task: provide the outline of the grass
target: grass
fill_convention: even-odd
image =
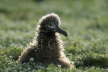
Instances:
[[[107,6],[108,1],[106,0],[67,0],[69,1],[63,0],[43,0],[42,2],[38,2],[35,0],[0,0],[0,72],[108,72],[108,24],[108,8],[107,10],[108,4]],[[36,25],[41,16],[53,12],[54,12],[60,15],[62,22],[61,27],[68,32],[68,36],[66,39],[65,37],[61,35],[63,40],[65,44],[65,52],[68,57],[75,63],[76,67],[76,69],[68,70],[70,69],[64,69],[58,68],[53,65],[49,65],[46,69],[33,63],[32,62],[27,64],[17,64],[16,60],[20,54],[23,48],[25,48],[27,44],[31,41],[34,36],[35,30]]]

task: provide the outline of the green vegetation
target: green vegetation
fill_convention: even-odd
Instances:
[[[108,72],[108,24],[108,1],[106,0],[44,0],[40,2],[36,2],[36,0],[0,0],[0,72]],[[54,12],[60,15],[62,22],[61,27],[67,31],[69,35],[66,39],[63,35],[62,38],[64,40],[65,46],[65,52],[68,57],[73,61],[74,61],[77,68],[72,70],[58,68],[53,65],[49,65],[47,68],[43,68],[31,62],[32,63],[24,64],[17,64],[16,60],[20,54],[23,48],[27,47],[26,46],[32,39],[34,37],[35,29],[37,22],[40,18],[41,16],[53,12]]]

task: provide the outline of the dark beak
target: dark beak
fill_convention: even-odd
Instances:
[[[57,28],[56,32],[60,33],[67,37],[68,36],[67,32],[66,32],[63,30],[59,28]]]

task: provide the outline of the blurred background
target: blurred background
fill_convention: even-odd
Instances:
[[[25,48],[27,44],[31,41],[34,36],[35,32],[36,28],[35,30],[38,21],[42,16],[47,14],[50,13],[56,13],[61,17],[61,21],[62,21],[61,27],[68,32],[69,36],[66,38],[62,36],[62,38],[65,44],[64,46],[65,46],[67,56],[76,63],[81,65],[92,65],[98,67],[104,67],[108,66],[107,60],[106,60],[108,57],[108,0],[0,0],[0,54],[2,55],[7,54],[8,56],[10,55],[14,57],[20,54],[20,50],[18,49],[22,49]],[[102,64],[97,64],[97,63],[101,63]],[[100,58],[97,57],[102,57]]]
[[[71,40],[72,35],[73,37],[77,34],[80,34],[85,32],[88,31],[93,31],[99,33],[97,32],[102,33],[106,34],[108,25],[108,1],[106,0],[0,0],[0,48],[3,48],[5,45],[7,41],[5,43],[5,39],[9,41],[9,46],[7,45],[8,48],[10,46],[11,42],[14,43],[16,43],[11,41],[10,40],[11,40],[15,39],[18,42],[17,45],[21,43],[22,46],[22,43],[20,42],[26,42],[22,40],[27,40],[34,35],[32,33],[34,32],[36,25],[38,21],[41,17],[42,16],[46,14],[51,13],[53,12],[58,14],[59,15],[60,15],[62,23],[62,28],[66,29],[70,36],[69,36]],[[81,35],[76,35],[81,38]],[[102,34],[101,34],[101,36],[105,36]],[[90,36],[89,34],[86,35]],[[3,41],[4,43],[2,46]]]

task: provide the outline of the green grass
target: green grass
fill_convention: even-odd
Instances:
[[[0,72],[108,72],[108,1],[106,0],[46,0],[42,2],[36,2],[36,0],[0,0]],[[53,12],[54,12],[60,15],[61,19],[62,22],[61,27],[68,32],[68,36],[66,39],[65,37],[61,35],[63,40],[65,44],[65,51],[66,55],[70,58],[70,60],[74,61],[76,68],[71,70],[67,69],[58,68],[53,65],[49,65],[46,69],[33,63],[32,62],[27,64],[17,64],[16,60],[20,54],[23,48],[25,48],[27,44],[31,41],[34,36],[35,32],[36,25],[41,16]]]

